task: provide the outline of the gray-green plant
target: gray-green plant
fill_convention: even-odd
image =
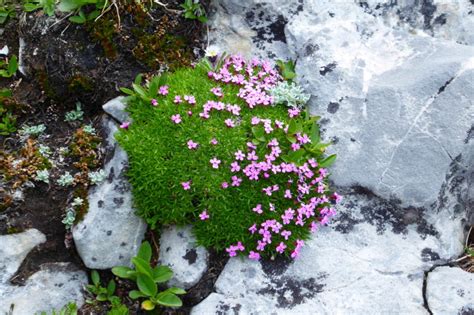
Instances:
[[[82,110],[81,105],[78,101],[76,104],[76,109],[66,113],[65,118],[65,120],[66,122],[70,122],[80,120],[84,119],[83,118],[84,113]]]
[[[70,229],[73,225],[76,219],[76,213],[74,209],[72,208],[67,208],[66,210],[66,214],[63,220],[62,221],[63,224],[65,225],[66,229]]]
[[[49,177],[50,175],[48,170],[46,169],[42,169],[44,170],[37,170],[36,173],[35,180],[38,181],[45,182],[43,183],[49,184]]]
[[[40,125],[28,126],[23,126],[19,131],[20,134],[25,135],[33,136],[37,136],[41,134],[46,130],[46,126],[43,124],[38,124]]]
[[[42,144],[40,144],[38,148],[38,150],[41,155],[45,157],[49,157],[52,153],[51,149],[47,146]]]
[[[102,170],[91,172],[89,172],[88,177],[91,183],[95,185],[100,183],[105,180],[106,176],[106,175],[105,171],[101,169]]]
[[[63,175],[61,175],[57,182],[59,185],[64,187],[72,185],[74,182],[74,178],[70,173],[66,171]]]
[[[185,0],[181,5],[181,6],[184,10],[183,15],[186,19],[190,19],[194,20],[196,19],[202,23],[206,23],[208,20],[206,16],[206,13],[203,6],[202,5],[199,0]]]
[[[282,81],[272,89],[269,91],[274,98],[274,105],[281,104],[285,105],[289,107],[296,107],[300,109],[304,108],[305,105],[309,99],[311,95],[304,93],[303,89],[300,86],[293,82],[286,81]]]
[[[71,204],[72,207],[78,207],[83,205],[84,201],[82,198],[78,197],[74,198],[72,203]]]
[[[83,131],[88,134],[92,135],[96,135],[96,130],[93,126],[89,124],[90,125],[86,125],[83,127]]]
[[[129,292],[130,299],[142,299],[141,307],[145,310],[151,311],[160,305],[170,307],[178,307],[182,306],[182,301],[177,295],[185,294],[187,292],[180,288],[172,287],[160,292],[158,285],[166,282],[172,278],[173,274],[172,270],[166,266],[151,266],[152,250],[149,242],[145,241],[142,244],[136,256],[132,258],[133,268],[122,266],[112,268],[112,273],[120,278],[129,279],[136,282],[138,290],[133,290]]]

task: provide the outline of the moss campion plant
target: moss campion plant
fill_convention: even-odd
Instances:
[[[239,56],[232,56],[212,62],[207,58],[192,68],[181,69],[165,77],[154,78],[144,86],[138,79],[133,85],[134,90],[121,89],[128,94],[128,108],[132,122],[124,122],[117,138],[129,155],[130,167],[128,175],[132,185],[135,204],[139,214],[151,225],[192,223],[199,245],[227,251],[230,256],[245,255],[255,260],[280,254],[297,258],[305,240],[321,225],[326,224],[335,213],[333,206],[341,197],[335,193],[331,193],[328,187],[328,172],[326,167],[334,161],[335,156],[324,157],[324,150],[328,144],[320,143],[318,119],[295,107],[275,103],[270,91],[283,79],[269,62],[256,59],[248,61]]]

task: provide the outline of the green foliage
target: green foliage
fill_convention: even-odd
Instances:
[[[56,311],[57,310],[52,310],[50,314],[51,315],[76,315],[78,314],[78,310],[77,306],[75,302],[70,302],[60,310]],[[41,312],[40,315],[50,315],[46,312]]]
[[[185,0],[183,4],[181,4],[181,6],[184,10],[183,15],[186,19],[190,19],[194,20],[196,19],[202,23],[206,23],[208,20],[206,16],[206,13],[202,5],[199,1],[200,0]]]
[[[16,14],[15,9],[14,2],[7,0],[0,0],[0,25],[6,23],[6,21],[10,18],[14,18]]]
[[[95,20],[99,16],[101,12],[107,6],[108,0],[61,0],[58,6],[58,9],[63,12],[75,12],[77,15],[70,17],[68,21],[79,24],[83,24],[87,22]],[[94,9],[86,14],[82,8],[88,5],[94,5]]]
[[[277,60],[276,63],[279,69],[280,73],[286,81],[291,81],[296,77],[295,66],[296,65],[294,61],[290,60],[286,61],[286,62],[282,60]]]
[[[222,183],[229,183],[235,174],[229,168],[235,158],[234,153],[239,150],[246,152],[248,143],[259,144],[256,153],[260,158],[269,153],[268,142],[275,138],[283,151],[276,163],[294,163],[299,166],[309,158],[313,158],[323,167],[327,167],[335,160],[335,156],[326,157],[324,153],[329,143],[321,143],[317,118],[304,113],[290,120],[286,106],[256,106],[252,109],[238,96],[241,86],[212,81],[208,77],[208,71],[214,67],[214,63],[204,62],[193,68],[181,69],[167,76],[166,80],[161,77],[154,77],[147,83],[143,83],[139,77],[130,88],[121,90],[128,95],[127,103],[132,122],[127,130],[123,130],[115,136],[129,155],[130,166],[128,174],[133,190],[134,201],[139,214],[153,227],[163,224],[193,224],[198,244],[220,250],[240,241],[248,248],[257,242],[257,235],[250,234],[248,230],[255,222],[258,226],[265,220],[281,220],[282,211],[295,206],[295,201],[281,197],[290,179],[296,184],[299,177],[281,173],[256,181],[244,180],[239,187],[222,188]],[[225,111],[214,111],[211,118],[204,120],[198,116],[208,100],[238,105],[241,109],[236,128],[227,128],[223,121],[233,116]],[[283,122],[288,128],[288,134],[281,127],[270,134],[265,133],[262,125],[252,125],[251,121],[253,117]],[[284,225],[292,233],[287,243],[293,244],[298,240],[309,239],[310,232],[308,226]],[[312,142],[302,145],[300,150],[291,150],[296,141],[297,134],[308,134]],[[268,205],[273,203],[278,211],[267,211],[261,216],[251,210],[256,204]],[[174,103],[175,96],[193,95],[197,101],[195,105]],[[280,185],[280,197],[262,194],[263,189],[272,185]],[[169,89],[169,94],[156,96],[157,87],[165,82]],[[209,160],[217,156],[222,162],[218,170],[212,167]],[[174,124],[170,117],[179,113],[184,121],[179,124]],[[190,150],[186,144],[190,139],[199,144],[199,149]],[[218,86],[222,91],[223,97],[215,96],[210,90]],[[210,214],[210,220],[203,220],[198,216],[205,211]],[[184,190],[182,184],[191,180],[191,189]],[[329,191],[326,179],[321,182],[325,192]],[[274,246],[266,252],[267,256],[275,254]],[[158,106],[152,106],[149,101],[156,98]],[[285,240],[275,237],[273,245]],[[213,138],[217,139],[218,145],[209,144]]]
[[[18,69],[18,62],[17,57],[16,55],[12,55],[10,59],[4,60],[0,60],[0,77],[6,78],[10,78],[11,77],[15,74]]]
[[[41,9],[49,16],[55,15],[54,14],[56,6],[56,0],[26,0],[24,4],[24,10],[27,12],[31,12],[36,10]]]
[[[6,104],[8,100],[12,98],[12,92],[8,89],[2,89],[0,92],[0,135],[5,136],[16,131],[16,118],[11,111],[7,108]]]
[[[186,293],[183,289],[172,287],[160,292],[157,284],[165,283],[173,277],[173,271],[168,266],[151,266],[152,250],[150,244],[145,241],[142,244],[137,255],[131,259],[135,269],[124,266],[116,267],[112,268],[113,274],[121,278],[128,279],[136,282],[138,290],[133,290],[129,292],[130,299],[145,299],[142,303],[142,308],[146,310],[153,310],[158,305],[170,307],[178,307],[182,306],[182,302],[178,296]]]

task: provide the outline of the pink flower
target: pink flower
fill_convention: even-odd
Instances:
[[[291,231],[284,230],[279,234],[285,238],[285,240],[288,240],[289,236],[291,236],[292,232],[291,234]]]
[[[231,177],[232,181],[231,185],[234,187],[236,187],[240,186],[240,185],[242,181],[242,179],[236,176],[233,176]]]
[[[236,160],[238,160],[243,161],[245,157],[245,156],[241,150],[238,150],[238,151],[234,153]]]
[[[290,108],[289,110],[288,108],[288,113],[290,118],[291,118],[295,117],[299,115],[300,111],[298,108]]]
[[[304,144],[312,142],[311,141],[307,134],[300,135],[302,134],[298,133],[297,135],[297,139],[300,144]]]
[[[194,96],[190,96],[186,95],[184,96],[184,100],[188,102],[188,103],[192,105],[197,103],[196,102],[196,101]]]
[[[166,85],[162,86],[159,89],[159,94],[163,95],[167,95],[169,93],[168,90],[169,87]]]
[[[214,158],[210,160],[210,164],[211,162],[212,166],[214,169],[218,169],[219,167],[220,162],[221,164],[221,160],[220,160],[215,157]]]
[[[182,101],[181,96],[177,95],[174,97],[174,101],[172,101],[176,104],[182,103]]]
[[[199,144],[193,141],[194,140],[189,140],[187,143],[188,148],[192,150],[192,149],[196,149],[197,148]]]
[[[218,97],[222,97],[223,95],[221,88],[217,87],[216,87],[214,88],[213,88],[210,90],[214,95]]]
[[[256,207],[255,207],[251,210],[257,213],[257,214],[261,214],[263,213],[262,206],[261,204],[257,204]]]
[[[178,124],[182,121],[181,118],[180,114],[175,114],[177,115],[173,115],[172,114],[171,119],[175,124]]]
[[[342,196],[340,195],[336,192],[335,191],[332,197],[334,198],[334,199],[336,203],[338,203],[342,200]]]
[[[250,251],[249,256],[248,255],[249,259],[258,261],[259,259],[260,261],[260,254],[256,252],[252,251]]]
[[[188,182],[182,182],[181,184],[184,190],[189,190],[191,187],[191,181],[186,181]]]
[[[226,119],[224,122],[227,127],[231,128],[235,127],[235,122],[231,119]]]
[[[284,197],[284,198],[291,199],[292,197],[291,191],[289,189],[285,190]]]
[[[209,219],[210,216],[208,214],[206,210],[204,210],[199,216],[202,221]]]
[[[300,149],[300,145],[297,143],[293,143],[291,146],[292,150],[295,151],[299,150]]]
[[[276,248],[276,251],[280,253],[283,253],[284,251],[287,247],[282,241]]]
[[[256,161],[258,160],[258,156],[256,155],[255,151],[252,151],[247,154],[247,159],[250,161]]]
[[[235,247],[233,246],[228,247],[230,248],[226,248],[227,253],[228,252],[230,257],[235,257],[236,255]]]
[[[240,171],[240,167],[237,161],[235,161],[231,163],[231,172],[236,172]]]
[[[251,122],[252,125],[256,125],[260,123],[260,118],[256,117],[252,117]]]
[[[158,106],[158,101],[156,99],[152,99],[151,102],[152,106],[156,106],[154,107]]]
[[[256,224],[254,224],[248,229],[252,235],[253,234],[257,231],[257,229]]]
[[[218,143],[217,139],[216,138],[212,138],[214,139],[211,139],[210,143],[213,145],[217,145]]]
[[[192,111],[189,111],[187,112],[188,116],[192,116],[193,112],[192,114]]]
[[[227,189],[229,186],[230,185],[226,182],[222,182],[221,186],[223,189]]]
[[[128,129],[131,123],[128,121],[124,121],[126,122],[123,122],[120,126],[121,129]]]

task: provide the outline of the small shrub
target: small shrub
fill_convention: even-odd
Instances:
[[[121,278],[128,279],[136,282],[139,290],[133,290],[129,292],[130,299],[144,299],[141,304],[143,309],[149,311],[154,309],[158,305],[170,307],[178,307],[182,306],[182,302],[177,295],[186,294],[185,290],[176,287],[172,287],[160,292],[158,285],[166,282],[172,278],[173,274],[172,270],[166,266],[159,266],[151,267],[152,248],[148,242],[143,242],[137,255],[131,259],[135,269],[123,266],[112,268],[113,274]]]
[[[87,285],[86,288],[93,296],[95,300],[86,300],[87,303],[91,304],[95,304],[98,302],[106,302],[110,303],[110,309],[107,315],[116,314],[128,314],[128,310],[126,306],[122,304],[121,299],[115,295],[116,285],[115,281],[112,279],[109,281],[107,287],[102,287],[99,274],[95,269],[91,273],[91,278],[92,284]]]
[[[230,256],[245,255],[252,259],[258,259],[263,256],[287,255],[296,258],[306,239],[321,225],[325,225],[335,213],[333,204],[341,198],[329,190],[327,168],[335,159],[334,155],[326,157],[324,153],[328,143],[321,142],[317,120],[296,107],[275,106],[270,91],[282,82],[282,77],[268,62],[255,59],[247,61],[237,55],[224,58],[207,59],[190,69],[181,69],[163,78],[152,78],[146,86],[136,81],[131,89],[121,89],[129,95],[127,108],[133,121],[116,136],[119,142],[128,153],[130,162],[129,176],[138,213],[153,226],[164,224],[192,224],[199,244],[228,252]],[[160,93],[163,87],[167,93]]]

